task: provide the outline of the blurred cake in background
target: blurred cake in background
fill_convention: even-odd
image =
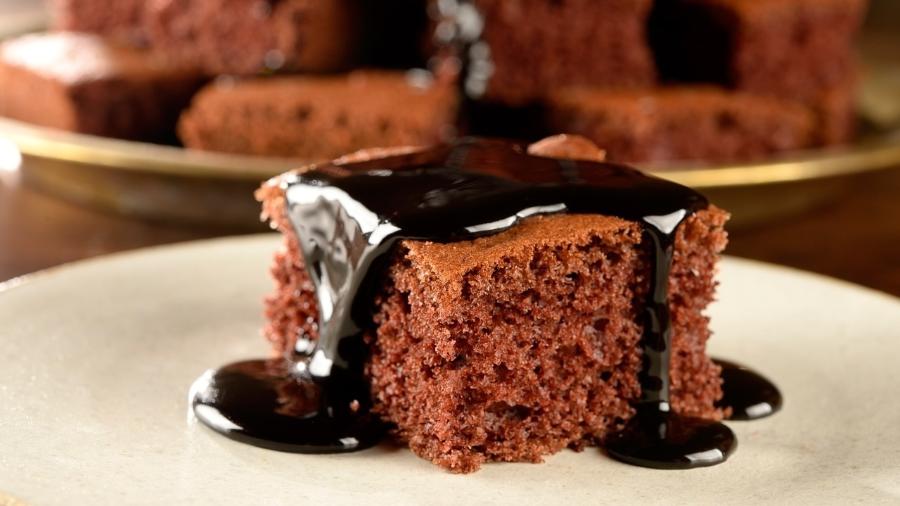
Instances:
[[[158,73],[132,73],[123,82],[143,98],[128,102],[122,92],[90,94],[90,107],[100,118],[56,121],[60,115],[33,114],[43,104],[5,105],[0,114],[67,130],[156,142],[177,137],[173,117],[182,114],[177,140],[189,148],[254,155],[322,159],[362,148],[443,142],[455,134],[493,135],[532,140],[562,132],[581,134],[607,149],[613,161],[660,164],[680,160],[727,162],[764,159],[785,152],[845,143],[854,139],[858,72],[853,46],[867,7],[867,0],[397,0],[390,2],[374,0],[53,0],[54,30],[92,32],[96,45],[112,48],[102,58],[119,59],[120,49],[149,60],[153,69],[170,68],[181,76],[203,76],[213,82],[186,107],[185,93],[197,89],[172,76],[163,80]],[[7,79],[2,94],[50,104],[84,102],[60,85],[34,84],[55,70],[6,63],[6,72],[25,72],[27,78]],[[96,65],[98,58],[78,57],[63,66],[79,74],[79,86],[94,89],[113,79]],[[147,133],[133,127],[132,115],[149,115]],[[103,111],[114,110],[126,117],[119,122]],[[410,84],[402,72],[413,69],[414,82]],[[153,113],[140,112],[150,102]],[[19,53],[34,45],[18,45]],[[84,126],[95,121],[105,128]]]
[[[426,71],[356,71],[348,74],[322,76],[302,75],[236,80],[223,79],[209,85],[196,96],[191,106],[182,116],[179,126],[179,135],[187,147],[226,152],[312,159],[330,159],[363,146],[413,146],[429,145],[451,137],[458,99],[453,84],[436,83]]]
[[[146,0],[50,0],[53,27],[58,30],[94,33],[115,39],[121,42],[142,45],[146,45],[146,34],[144,17]]]
[[[544,0],[474,0],[470,2],[436,2],[436,11],[444,17],[435,30],[439,44],[465,44],[465,54],[461,55],[467,64],[464,86],[469,95],[483,100],[513,105],[523,105],[540,100],[546,93],[560,86],[579,85],[593,85],[611,88],[650,87],[656,80],[656,72],[646,31],[652,0],[568,0],[563,2]]]
[[[502,2],[497,0],[433,1],[433,10],[439,14],[437,36],[445,45],[439,59],[455,59],[462,64],[462,80],[469,99],[470,123],[477,132],[487,114],[513,118],[509,133],[528,136],[538,137],[559,131],[582,134],[607,149],[611,159],[628,162],[663,162],[673,160],[727,161],[761,159],[778,152],[843,143],[852,139],[855,129],[857,72],[853,46],[867,7],[867,0],[606,0],[583,1],[517,0]],[[488,134],[503,134],[503,123],[490,122]]]
[[[0,115],[43,126],[101,136],[143,140],[169,141],[180,110],[184,108],[204,80],[203,76],[192,68],[172,64],[159,55],[143,49],[124,46],[91,34],[68,32],[27,35],[0,43]]]
[[[152,45],[166,52],[186,59],[211,74],[253,75],[265,71],[282,70],[286,72],[327,72],[348,69],[357,60],[361,47],[361,20],[358,0],[285,0],[276,2],[252,0],[152,0],[147,2],[145,20]]]
[[[854,133],[855,103],[858,71],[854,43],[866,11],[867,0],[660,0],[654,14],[651,33],[657,60],[663,76],[670,80],[718,83],[738,90],[796,101],[810,108],[818,116],[817,142],[825,145],[849,140]]]
[[[550,94],[546,104],[548,123],[550,129],[576,133],[594,139],[602,139],[609,158],[636,162],[660,162],[670,160],[717,160],[726,161],[749,160],[781,151],[811,147],[815,142],[815,117],[808,109],[792,101],[707,86],[672,86],[637,90],[611,90],[599,88],[565,88]]]

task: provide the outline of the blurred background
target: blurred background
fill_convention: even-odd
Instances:
[[[403,1],[327,0],[310,9],[309,2],[245,0],[246,12],[223,12],[219,1],[60,0],[49,4],[31,0],[0,0],[0,227],[0,281],[75,260],[147,246],[264,231],[252,193],[262,180],[293,167],[366,147],[431,143],[462,134],[489,134],[533,140],[550,133],[573,132],[592,138],[616,161],[634,163],[661,176],[700,188],[734,215],[728,254],[811,270],[900,296],[900,129],[900,3],[894,0],[746,2],[663,0],[549,2],[540,0]],[[727,23],[713,13],[718,4],[738,4]]]

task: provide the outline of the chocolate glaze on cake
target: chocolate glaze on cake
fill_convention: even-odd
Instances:
[[[772,414],[781,409],[782,399],[780,392],[775,385],[765,378],[745,367],[725,360],[717,359],[714,361],[722,367],[723,388],[724,396],[717,404],[731,408],[730,420],[752,420],[762,418]]]
[[[669,402],[670,324],[667,289],[676,229],[688,216],[707,207],[706,199],[692,190],[619,165],[529,155],[523,146],[502,141],[466,139],[454,143],[372,160],[343,159],[296,174],[284,184],[287,206],[318,301],[318,340],[297,338],[293,362],[256,361],[231,365],[200,377],[191,392],[197,418],[225,435],[262,446],[301,452],[334,452],[356,450],[376,443],[383,427],[370,412],[369,389],[362,372],[366,354],[361,331],[370,324],[369,309],[379,272],[392,245],[403,238],[447,242],[500,233],[531,215],[566,212],[610,215],[641,223],[646,241],[651,244],[653,270],[646,308],[640,381],[642,392],[636,414],[623,431],[606,442],[610,455],[623,461],[651,467],[690,468],[723,462],[734,448],[734,435],[721,423],[686,417],[671,411]]]

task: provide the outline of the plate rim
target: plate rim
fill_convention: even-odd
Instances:
[[[99,166],[128,173],[150,173],[173,177],[195,177],[247,181],[265,180],[288,170],[317,162],[313,160],[255,156],[210,152],[180,147],[94,136],[42,127],[7,118],[0,118],[0,139],[6,138],[14,144],[23,156],[45,160]],[[713,165],[701,163],[683,163],[660,167],[644,164],[636,164],[656,176],[699,189],[726,188],[805,181],[874,171],[900,166],[900,130],[892,130],[850,145],[798,151],[766,161]]]

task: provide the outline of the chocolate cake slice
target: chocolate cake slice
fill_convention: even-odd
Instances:
[[[296,75],[214,82],[199,92],[181,118],[178,128],[180,138],[188,148],[244,154],[290,157],[324,161],[369,146],[427,145],[441,141],[451,136],[458,101],[455,87],[435,81],[427,71],[406,72],[366,70],[331,76]]]
[[[69,32],[52,32],[26,35],[4,41],[0,49],[0,115],[42,126],[101,136],[160,142],[174,142],[176,120],[194,93],[205,82],[205,77],[192,67],[175,64],[161,55],[145,50],[125,46],[93,34]]]
[[[812,147],[817,141],[817,115],[807,107],[791,101],[722,89],[711,86],[654,87],[646,90],[612,90],[590,87],[576,87],[557,90],[548,97],[546,111],[548,125],[555,130],[579,134],[604,145],[611,160],[629,163],[684,160],[725,161],[760,159],[775,153]]]
[[[146,10],[147,0],[51,0],[49,4],[52,20],[52,26],[53,30],[70,31],[99,34],[113,39],[120,43],[124,43],[142,46],[147,44],[147,38],[144,21],[144,14]]]
[[[737,89],[798,99],[814,96],[820,91],[846,81],[846,76],[855,72],[854,42],[866,12],[868,0],[661,0],[655,4],[651,25],[655,52],[663,77],[668,79],[715,82],[730,85]]]
[[[152,45],[180,57],[212,74],[251,75],[279,70],[287,72],[332,72],[349,68],[360,57],[362,32],[360,3],[355,0],[291,0],[271,1],[249,0],[154,0],[146,5],[145,22]]]
[[[815,111],[818,121],[818,143],[827,145],[849,141],[855,131],[857,79],[858,69],[854,45],[868,6],[868,0],[661,0],[655,3],[650,25],[651,38],[661,75],[666,80],[719,83],[737,90],[799,102]]]
[[[705,346],[710,334],[704,310],[714,297],[716,262],[726,242],[724,227],[728,215],[689,190],[620,166],[596,162],[603,153],[585,139],[560,137],[526,148],[509,142],[465,139],[450,146],[365,151],[327,164],[285,174],[266,183],[257,194],[264,207],[263,216],[284,235],[284,247],[276,254],[272,271],[277,289],[266,301],[268,324],[264,331],[277,356],[313,355],[300,369],[339,368],[338,363],[348,359],[351,340],[324,343],[325,355],[315,345],[321,331],[354,333],[347,316],[361,328],[362,353],[357,355],[367,386],[364,395],[351,402],[353,412],[371,404],[374,413],[393,428],[393,434],[418,455],[454,472],[472,472],[488,461],[537,461],[562,449],[609,443],[613,454],[629,452],[628,422],[646,406],[695,420],[720,420],[728,411],[715,404],[722,396],[721,368],[706,355]],[[375,232],[360,234],[347,216],[370,216],[345,196],[372,202],[373,221],[355,222]],[[731,451],[726,428],[710,423],[715,430],[722,460]],[[352,311],[331,297],[349,286],[357,293]],[[426,238],[383,242],[394,227]],[[482,219],[489,221],[455,236],[448,232],[457,224]],[[368,252],[384,244],[377,269],[368,267]],[[200,396],[194,403],[208,409],[218,398]],[[355,269],[368,269],[365,283],[356,285]],[[446,191],[425,191],[431,184],[441,186],[448,176]],[[471,198],[481,205],[452,206]],[[405,196],[384,190],[389,187],[403,188]],[[492,220],[513,208],[509,219]],[[377,197],[390,194],[393,201],[381,203]],[[323,178],[307,187],[304,178]],[[566,204],[545,205],[557,197]],[[216,382],[206,377],[203,389]]]
[[[435,31],[439,54],[448,54],[467,63],[465,86],[468,95],[475,99],[512,106],[522,106],[539,100],[546,93],[559,86],[576,85],[591,85],[619,88],[650,86],[656,79],[656,72],[646,33],[647,20],[653,0],[455,0],[443,1],[431,0],[432,10],[438,20]]]

